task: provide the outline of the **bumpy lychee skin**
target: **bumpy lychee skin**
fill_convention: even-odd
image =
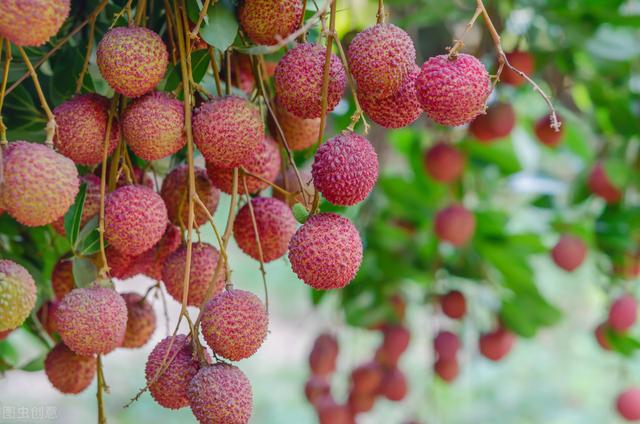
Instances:
[[[286,53],[277,65],[275,73],[275,86],[279,104],[288,111],[301,118],[311,119],[320,117],[322,113],[321,100],[323,73],[326,53],[326,49],[319,45],[311,43],[305,43],[298,45]],[[346,84],[346,76],[345,71],[339,58],[332,54],[330,59],[329,80],[327,100],[327,112],[332,111],[340,101]]]
[[[475,231],[475,218],[473,214],[462,205],[453,205],[439,211],[435,216],[434,229],[436,235],[440,240],[448,242],[455,246],[462,246],[468,243]]]
[[[158,281],[162,281],[162,272],[165,262],[169,255],[176,251],[182,243],[180,228],[171,224],[169,224],[162,238],[154,247],[134,259],[137,261],[147,265],[146,266],[142,273],[151,278]]]
[[[176,225],[188,226],[188,166],[184,164],[172,170],[165,178],[162,184],[160,194],[167,208],[169,220]],[[196,192],[200,199],[208,209],[209,213],[213,216],[217,208],[220,195],[220,191],[213,186],[204,168],[195,167],[195,178]],[[199,227],[208,222],[208,215],[197,204],[194,210],[195,226]]]
[[[90,385],[94,378],[96,371],[96,360],[94,356],[82,356],[75,353],[62,343],[58,343],[47,355],[44,362],[44,370],[49,380],[54,387],[61,392],[67,394],[77,394],[82,392]]]
[[[607,173],[603,163],[602,162],[598,162],[591,171],[588,177],[587,184],[590,191],[610,204],[619,202],[622,197],[622,193],[620,189],[613,184]]]
[[[396,92],[389,97],[381,98],[374,98],[365,94],[359,97],[360,104],[367,115],[375,122],[381,126],[387,128],[399,128],[407,126],[411,124],[418,119],[422,112],[422,108],[416,97],[415,84],[415,80],[420,71],[420,67],[414,64],[412,68],[404,78],[402,84]]]
[[[116,92],[128,97],[139,97],[152,91],[164,76],[168,63],[168,49],[158,34],[146,28],[138,27],[117,27],[108,31],[99,42],[97,49],[97,61],[101,74],[107,82]]]
[[[180,150],[186,143],[186,138],[184,132],[184,110],[182,102],[163,92],[152,92],[132,102],[125,111],[122,120],[122,128],[125,140],[137,156],[147,161],[158,160],[173,154]]]
[[[0,36],[5,37],[14,44],[21,46],[41,46],[57,33],[69,14],[70,6],[70,0],[3,0],[0,4]]]
[[[205,303],[201,324],[202,335],[207,343],[215,353],[232,361],[236,361],[250,357],[257,351],[264,341],[268,328],[268,318],[264,304],[257,296],[248,291],[233,289],[221,292]]]
[[[60,300],[75,288],[75,283],[72,270],[72,262],[69,260],[60,259],[56,264],[53,269],[51,277],[51,285],[56,299]]]
[[[100,209],[100,178],[90,173],[80,177],[80,182],[87,185],[80,223],[80,228],[84,227],[88,221],[99,213]],[[53,229],[61,235],[66,237],[66,231],[64,225],[64,215],[63,215],[51,224]]]
[[[256,260],[260,260],[260,252],[257,240],[255,236],[256,228],[259,238],[263,262],[269,262],[281,257],[286,253],[290,240],[296,230],[296,221],[289,207],[280,200],[273,198],[265,198],[259,197],[251,200],[256,225],[254,225],[249,204],[244,205],[239,211],[236,217],[233,228],[233,235],[239,247],[247,254]]]
[[[332,374],[336,369],[337,358],[339,353],[339,348],[337,340],[333,335],[326,333],[321,333],[316,339],[309,356],[309,364],[312,374],[316,376],[326,377]]]
[[[2,203],[9,214],[22,224],[28,226],[39,226],[49,224],[65,214],[74,201],[79,188],[79,179],[75,165],[71,160],[57,153],[45,145],[20,141],[9,144],[4,153],[4,179],[2,191]]]
[[[440,297],[439,301],[443,312],[445,315],[453,319],[461,319],[466,313],[466,301],[464,295],[459,291],[453,290]]]
[[[564,134],[564,126],[559,127],[561,128],[557,131],[551,127],[551,115],[547,114],[536,121],[534,128],[534,132],[539,141],[544,144],[550,147],[556,147],[562,142]],[[563,120],[560,117],[557,118],[561,121]]]
[[[190,382],[187,393],[190,407],[198,422],[202,424],[214,423],[237,424],[247,424],[252,414],[253,396],[250,381],[240,369],[230,364],[219,363],[207,367],[203,367]]]
[[[341,288],[347,285],[355,276],[362,261],[362,242],[356,228],[348,219],[332,213],[320,213],[309,218],[307,222],[299,228],[292,238],[289,245],[289,258],[293,270],[301,280],[315,289],[324,290]]]
[[[130,348],[137,348],[146,344],[153,334],[156,328],[156,316],[153,307],[139,294],[133,292],[121,294],[126,304],[128,315],[125,336],[121,347]]]
[[[628,294],[627,294],[620,297],[613,302],[610,308],[608,318],[608,324],[614,331],[623,332],[629,330],[635,323],[637,319],[637,303],[634,297]]]
[[[218,249],[207,243],[193,243],[190,271],[189,294],[188,292],[187,304],[191,306],[200,306],[205,299],[206,292],[209,284],[213,279],[218,260],[219,254]],[[178,302],[182,301],[186,259],[187,247],[184,245],[168,256],[165,262],[162,275],[168,293]],[[219,293],[225,287],[225,270],[223,267],[215,283],[215,287],[213,293]]]
[[[320,118],[315,118],[307,119],[301,118],[286,110],[276,99],[274,103],[276,116],[290,149],[296,151],[300,151],[309,148],[317,142],[319,137],[320,123]],[[272,134],[280,135],[275,124],[272,130]]]
[[[165,408],[178,409],[189,405],[187,391],[189,384],[200,368],[199,360],[194,357],[190,341],[186,335],[177,335],[165,338],[156,345],[148,357],[145,369],[145,374],[150,393],[156,402]],[[163,364],[169,365],[163,368]]]
[[[456,59],[450,60],[446,54],[432,57],[422,65],[422,69],[415,82],[417,97],[423,108],[432,120],[442,125],[455,126],[466,124],[485,111],[486,101],[491,91],[491,86],[488,73],[484,65],[476,57],[466,54],[459,54]]]
[[[377,24],[357,34],[350,43],[347,54],[350,69],[357,83],[359,92],[363,93],[362,97],[373,99],[389,98],[399,91],[405,79],[411,72],[415,65],[416,53],[412,40],[405,31],[392,24]]]
[[[506,54],[507,59],[511,65],[512,65],[517,69],[523,72],[528,76],[532,75],[535,69],[535,59],[530,53],[521,51],[513,51]],[[500,76],[500,81],[507,84],[518,87],[526,82],[526,80],[518,74],[510,69],[509,67],[505,66]]]
[[[581,265],[587,254],[587,248],[584,242],[578,237],[567,234],[564,234],[550,252],[553,260],[557,266],[569,272],[573,271]]]
[[[457,335],[449,331],[443,330],[438,333],[434,339],[433,344],[434,350],[439,358],[447,360],[455,358],[459,349],[461,345],[460,341]]]
[[[110,352],[122,344],[125,334],[127,323],[127,308],[124,300],[115,290],[100,287],[76,288],[63,298],[56,313],[58,331],[64,343],[77,354],[82,355],[104,354]]]
[[[278,38],[283,39],[296,30],[300,25],[303,12],[303,2],[299,0],[245,0],[240,3],[238,10],[238,16],[241,27],[251,41],[257,44],[268,45],[273,45],[279,42]]]
[[[481,334],[479,341],[479,349],[482,355],[493,361],[498,361],[504,358],[511,350],[516,339],[515,335],[505,328],[499,326],[498,328],[489,333]]]
[[[425,170],[431,177],[437,181],[445,183],[452,182],[458,180],[464,171],[465,163],[465,158],[459,150],[447,143],[443,142],[438,142],[431,147],[425,152],[424,161]]]
[[[259,145],[253,150],[244,167],[248,172],[257,175],[270,182],[274,181],[281,167],[281,158],[276,144],[270,137],[265,137]],[[210,179],[214,186],[226,193],[231,195],[233,188],[233,169],[220,167],[216,166],[212,163],[207,163],[207,172]],[[269,184],[251,176],[238,176],[238,192],[245,193],[254,194],[269,187]],[[246,181],[246,190],[245,188],[244,181]]]
[[[355,133],[349,133],[336,136],[332,138],[319,147],[314,157],[314,162],[312,168],[312,175],[315,188],[320,191],[327,200],[335,205],[348,206],[357,204],[366,198],[375,185],[378,175],[378,161],[376,152],[367,139]]]
[[[15,262],[8,260],[0,260],[0,331],[13,330],[22,324],[26,319],[35,305],[36,299],[36,288],[34,280],[25,268]]]
[[[58,152],[69,158],[78,164],[91,166],[96,165],[102,161],[105,136],[108,123],[108,117],[110,102],[108,98],[92,93],[88,93],[75,96],[55,108],[53,112],[55,116],[57,126],[54,140],[54,144]],[[109,155],[115,148],[119,140],[119,124],[117,120],[113,120],[111,125],[108,151]]]
[[[107,246],[105,253],[108,265],[110,269],[110,276],[122,280],[126,280],[144,271],[138,267],[133,267],[135,256],[123,254],[115,249],[111,246]],[[102,266],[102,262],[97,265]]]
[[[621,417],[628,421],[636,421],[640,420],[640,388],[635,387],[631,387],[620,394],[616,400],[616,408]]]
[[[478,115],[469,126],[469,131],[475,138],[484,143],[488,143],[502,139],[508,136],[512,131],[515,125],[516,119],[515,112],[512,106],[508,103],[495,103],[487,108],[486,113]]]
[[[130,185],[119,188],[107,197],[105,204],[105,237],[109,244],[122,253],[130,255],[138,255],[149,249],[159,241],[164,234],[168,220],[167,209],[161,197],[154,191],[146,187]]]
[[[229,168],[248,165],[254,153],[264,138],[264,126],[258,108],[248,101],[236,96],[228,96],[213,99],[196,109],[192,120],[194,141],[208,164],[221,168]]]

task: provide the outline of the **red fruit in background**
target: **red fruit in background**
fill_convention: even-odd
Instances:
[[[609,310],[608,321],[609,326],[614,330],[619,332],[623,332],[631,328],[635,323],[637,319],[637,303],[634,297],[628,294],[627,294],[620,297],[613,302]]]
[[[403,372],[396,367],[385,372],[378,392],[383,396],[392,401],[400,401],[405,397],[408,391],[408,386],[406,378]]]
[[[60,259],[56,264],[53,269],[51,277],[51,285],[56,299],[60,300],[68,293],[75,288],[75,284],[72,272],[72,262],[69,260]]]
[[[327,376],[331,374],[335,371],[337,358],[339,352],[338,343],[335,337],[332,335],[324,333],[318,336],[315,341],[309,357],[309,363],[312,373],[317,376]]]
[[[484,142],[489,142],[507,137],[512,131],[515,125],[516,117],[513,107],[507,103],[495,103],[487,108],[486,113],[480,115],[472,121],[469,127],[469,132],[478,140]]]
[[[47,355],[44,362],[45,372],[49,380],[54,387],[61,392],[67,394],[76,394],[81,392],[87,388],[92,382],[96,372],[96,361],[94,356],[82,356],[75,353],[60,341]]]
[[[395,367],[400,357],[406,350],[409,344],[410,338],[410,334],[408,329],[401,325],[386,325],[383,329],[383,340],[382,344],[376,353],[376,361],[385,367],[390,368]]]
[[[454,290],[447,293],[439,298],[440,305],[444,314],[449,317],[453,319],[459,319],[463,317],[466,313],[466,301],[464,295],[460,291]]]
[[[586,257],[587,251],[585,243],[578,237],[566,234],[564,234],[551,251],[551,256],[558,267],[570,272],[579,267]]]
[[[38,311],[37,316],[40,323],[47,333],[50,335],[57,332],[56,313],[60,302],[58,299],[53,301],[47,301],[43,303]]]
[[[461,346],[460,341],[457,335],[449,331],[440,331],[434,339],[433,344],[434,350],[437,354],[438,358],[447,360],[454,359],[457,353]]]
[[[606,172],[606,170],[602,162],[598,162],[593,168],[588,176],[587,185],[590,191],[597,196],[601,197],[608,203],[617,203],[622,198],[622,193],[620,189],[613,184]]]
[[[508,330],[502,327],[500,327],[490,333],[486,333],[481,336],[479,340],[479,348],[482,355],[493,361],[499,361],[510,352],[515,341],[515,335]]]
[[[456,379],[459,374],[459,365],[457,359],[454,357],[449,359],[439,358],[434,364],[434,371],[443,381],[447,382],[451,382]]]
[[[300,26],[302,16],[304,12],[303,2],[299,0],[284,0],[274,1],[252,0],[245,0],[239,4],[238,13],[238,19],[241,26],[248,38],[256,44],[271,45],[277,44],[280,39],[284,39],[293,32]]]
[[[344,405],[339,405],[330,397],[322,397],[316,404],[316,408],[320,424],[354,424],[355,422],[353,417],[348,407]]]
[[[0,341],[4,340],[5,339],[10,335],[13,330],[6,330],[4,331],[0,331]]]
[[[607,351],[611,351],[611,347],[609,342],[606,337],[605,333],[607,329],[608,328],[607,323],[603,323],[599,325],[595,328],[594,334],[596,339],[601,348]]]
[[[631,387],[620,394],[616,400],[616,408],[621,417],[622,417],[628,421],[635,421],[640,420],[640,388],[635,387]]]
[[[330,383],[325,377],[312,375],[307,381],[304,388],[305,395],[309,403],[313,404],[321,397],[330,395]]]
[[[466,244],[473,236],[475,229],[475,216],[462,205],[453,205],[439,211],[435,216],[434,229],[436,236],[442,241],[448,242],[455,246],[461,246]]]
[[[383,371],[379,364],[374,361],[370,361],[359,366],[354,369],[351,374],[352,388],[352,392],[359,394],[367,394],[375,392],[382,380],[383,375]]]
[[[431,147],[425,152],[424,159],[424,164],[426,172],[435,180],[441,182],[452,182],[458,180],[464,171],[465,163],[465,158],[459,150],[447,143],[443,142],[438,142]]]
[[[374,393],[359,394],[354,392],[350,392],[348,399],[348,406],[352,414],[356,415],[357,414],[366,412],[370,411],[373,407],[375,403],[376,397]]]
[[[517,50],[506,54],[507,59],[512,66],[529,76],[533,74],[535,67],[535,59],[530,53]],[[500,81],[517,87],[523,84],[526,80],[518,74],[505,65],[500,76]]]
[[[131,292],[129,293],[123,293],[122,296],[125,301],[127,308],[127,323],[125,335],[122,346],[126,348],[139,348],[146,344],[150,339],[156,328],[156,317],[155,312],[151,304],[147,302],[143,296],[137,293]]]
[[[557,131],[551,127],[551,115],[548,114],[539,119],[536,123],[534,129],[536,136],[540,142],[550,147],[554,147],[560,144],[563,138],[564,134],[564,126],[559,127],[561,128]],[[561,121],[560,117],[557,118]]]

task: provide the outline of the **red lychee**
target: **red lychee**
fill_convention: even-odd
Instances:
[[[0,4],[0,36],[5,37],[14,44],[18,46],[41,46],[57,33],[70,13],[70,0],[3,0]]]
[[[406,395],[408,391],[408,384],[404,374],[399,368],[393,368],[386,371],[380,384],[379,391],[381,395],[392,401],[401,401]]]
[[[616,399],[616,408],[621,417],[628,421],[636,421],[640,420],[640,388],[635,387],[631,387],[622,392]]]
[[[137,348],[146,344],[150,339],[156,328],[156,316],[153,307],[139,294],[133,292],[121,294],[126,304],[128,315],[125,336],[121,347],[130,348]]]
[[[319,424],[354,424],[354,419],[349,409],[346,405],[339,405],[329,396],[325,396],[317,401],[315,406],[318,413]]]
[[[558,267],[570,272],[574,270],[580,266],[584,260],[587,254],[587,247],[580,237],[567,234],[564,234],[553,248],[551,252],[552,259]]]
[[[515,341],[515,335],[505,328],[501,326],[489,333],[481,334],[479,341],[479,348],[482,355],[493,361],[499,361],[510,352]]]
[[[539,119],[535,124],[534,131],[536,136],[540,142],[550,147],[555,147],[561,143],[563,138],[564,132],[564,126],[560,127],[559,131],[557,131],[551,127],[551,115],[548,114]],[[561,121],[560,117],[557,118]]]
[[[437,181],[445,183],[452,182],[458,180],[464,171],[465,163],[465,157],[460,151],[450,144],[443,142],[437,142],[425,152],[424,159],[425,170],[431,177]]]
[[[72,270],[72,263],[70,260],[60,259],[56,264],[53,269],[51,277],[51,285],[56,299],[61,300],[64,296],[75,288],[75,283]]]
[[[446,359],[444,358],[439,358],[434,364],[434,370],[437,375],[444,381],[449,383],[455,380],[459,374],[459,365],[456,357]]]
[[[462,246],[468,243],[475,231],[475,218],[473,214],[462,205],[453,205],[439,211],[435,216],[434,229],[436,235],[440,240],[448,242],[455,246]]]
[[[314,404],[316,400],[323,396],[330,395],[330,384],[328,380],[324,377],[320,376],[311,375],[305,384],[304,392],[307,399],[309,403]]]
[[[601,197],[603,199],[608,203],[616,203],[620,201],[622,197],[622,193],[620,189],[614,185],[607,173],[603,163],[599,161],[592,169],[588,177],[587,184],[590,191],[597,196]]]
[[[293,32],[300,26],[304,11],[302,0],[244,0],[239,4],[238,11],[238,20],[243,30],[252,42],[256,44],[271,45],[277,44],[280,40],[284,39]]]
[[[383,328],[383,341],[376,355],[376,360],[382,365],[388,368],[392,368],[396,366],[401,355],[407,350],[410,340],[410,333],[408,329],[401,325],[385,325]]]
[[[275,114],[290,149],[294,151],[298,151],[306,149],[318,142],[320,126],[320,117],[308,119],[301,118],[289,112],[279,104],[277,98],[274,102],[275,106]],[[272,134],[276,134],[279,139],[280,133],[273,123]]]
[[[444,314],[450,318],[455,319],[461,319],[466,313],[466,301],[464,296],[461,292],[457,290],[453,290],[440,297],[439,300],[440,305]]]
[[[595,337],[597,342],[603,350],[607,351],[611,351],[611,346],[606,336],[606,332],[608,328],[606,321],[597,326],[594,332]]]
[[[481,142],[490,142],[507,137],[512,131],[515,125],[516,119],[515,113],[513,107],[508,103],[504,103],[498,102],[488,107],[486,113],[478,115],[469,125],[469,133]]]
[[[457,335],[449,331],[440,331],[434,339],[433,344],[434,349],[439,359],[448,360],[454,359],[456,357],[457,353],[461,346],[460,341]]]
[[[521,71],[528,76],[533,74],[535,67],[535,59],[530,53],[516,50],[506,54],[506,57],[509,63],[517,69]],[[517,87],[523,84],[526,80],[518,74],[505,65],[500,76],[500,81]]]
[[[366,393],[362,394],[353,392],[350,392],[347,403],[350,411],[354,415],[370,411],[373,407],[375,403],[376,397],[376,393]]]
[[[615,300],[610,307],[608,318],[608,325],[614,330],[618,332],[623,332],[629,330],[635,323],[637,319],[637,303],[634,297],[629,294],[625,294]]]
[[[383,370],[377,362],[373,361],[369,361],[355,368],[351,374],[351,391],[358,394],[369,394],[374,393],[381,383],[383,376]]]
[[[134,258],[135,264],[132,268],[139,266],[144,266],[142,273],[151,278],[157,281],[161,281],[164,264],[169,255],[178,249],[182,243],[181,233],[179,228],[171,224],[169,224],[161,240],[153,247],[141,255]]]
[[[315,341],[309,356],[309,364],[313,375],[326,377],[330,375],[335,371],[339,348],[336,338],[332,335],[325,333],[318,335]]]
[[[37,313],[37,317],[45,331],[50,335],[58,332],[57,325],[56,316],[57,310],[59,306],[60,300],[54,300],[50,301],[43,302],[41,306]]]
[[[55,388],[61,392],[67,394],[77,394],[85,390],[92,382],[96,372],[96,359],[93,355],[89,356],[82,356],[75,353],[62,343],[58,343],[47,355],[44,362],[44,369],[48,379]]]

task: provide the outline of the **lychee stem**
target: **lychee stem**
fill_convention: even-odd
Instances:
[[[329,29],[326,35],[326,51],[321,92],[321,112],[318,139],[318,144],[321,144],[323,139],[326,122],[327,107],[328,99],[328,94],[330,66],[332,51],[333,39],[335,35],[335,26],[337,6],[337,0],[333,0],[331,4],[330,14]]]
[[[384,24],[386,20],[386,14],[384,6],[384,0],[378,0],[378,8],[376,17],[377,19],[377,24]]]
[[[2,82],[0,88],[0,145],[3,145],[7,143],[6,132],[6,127],[2,119],[2,109],[3,107],[8,79],[8,75],[11,61],[12,61],[12,56],[10,43],[8,39],[0,38],[0,56],[1,58],[2,48],[6,44],[5,60],[3,69],[2,78]]]
[[[80,92],[83,86],[85,76],[88,69],[89,64],[93,48],[95,31],[95,25],[97,16],[91,16],[89,21],[89,25],[87,47],[82,69],[80,73],[76,82],[76,94]]]
[[[212,71],[214,78],[216,88],[217,96],[222,96],[222,90],[220,76],[218,66],[215,57],[215,51],[212,46],[208,46],[208,53],[210,60]]]
[[[275,190],[287,197],[291,196],[295,193],[292,193],[272,182],[256,174],[250,172],[243,167],[240,168],[240,170],[242,175],[243,181],[245,176],[248,176],[257,179],[266,184],[267,184]],[[248,192],[245,187],[245,194],[249,193]]]
[[[212,0],[205,0],[205,1],[201,10],[200,11],[197,21],[189,35],[190,38],[193,39],[197,38],[199,30],[205,17],[207,14],[211,1]]]
[[[347,129],[353,131],[358,121],[362,120],[364,128],[364,135],[367,135],[370,127],[366,120],[358,98],[356,86],[353,76],[351,73],[340,39],[336,36],[335,42],[349,82],[349,86],[351,90],[356,109],[351,118],[351,122]]]
[[[106,385],[104,381],[104,377],[102,363],[101,355],[97,355],[96,361],[97,363],[97,395],[96,393],[98,408],[98,424],[106,424],[107,420],[105,411],[103,395],[103,391]]]

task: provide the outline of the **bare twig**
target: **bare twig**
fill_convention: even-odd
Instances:
[[[335,29],[336,11],[337,5],[336,0],[334,0],[331,5],[329,29],[326,35],[326,51],[321,92],[321,112],[318,139],[318,143],[322,143],[326,123],[326,119],[328,98],[328,91],[332,50],[333,39],[335,35]]]
[[[267,283],[266,278],[266,273],[264,265],[264,257],[258,228],[254,210],[252,200],[248,194],[248,188],[245,175],[243,175],[242,179],[245,190],[245,196],[249,210],[255,237],[256,244],[258,248],[259,266],[261,274],[265,296],[265,302],[267,317],[269,312],[269,300]]]

